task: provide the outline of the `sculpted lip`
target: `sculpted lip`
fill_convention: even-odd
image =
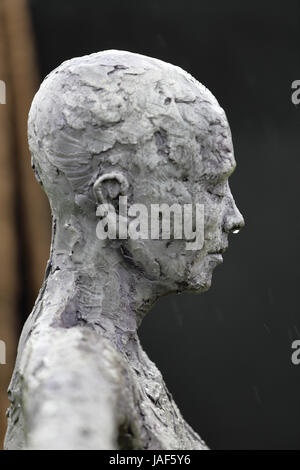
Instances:
[[[220,250],[210,251],[207,253],[210,255],[222,255],[227,249],[227,247],[223,247],[223,248],[218,249]]]
[[[221,254],[217,252],[211,252],[213,253],[208,253],[208,257],[209,263],[212,263],[213,265],[218,264],[222,264],[223,262],[223,258],[222,254]]]

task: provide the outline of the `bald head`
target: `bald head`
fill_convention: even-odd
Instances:
[[[34,99],[29,116],[29,141],[34,169],[51,202],[68,191],[71,198],[77,195],[88,195],[95,180],[105,171],[120,170],[126,172],[133,180],[141,174],[149,176],[154,172],[164,178],[171,173],[174,178],[181,179],[192,165],[199,167],[197,173],[205,170],[205,160],[209,159],[211,169],[220,163],[215,152],[216,147],[231,150],[230,136],[226,130],[228,126],[224,112],[212,94],[202,85],[180,68],[155,59],[132,53],[119,51],[106,51],[66,61],[46,78]],[[61,182],[63,188],[58,187]]]

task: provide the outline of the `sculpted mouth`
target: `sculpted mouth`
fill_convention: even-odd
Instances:
[[[208,252],[208,254],[215,255],[220,255],[224,254],[227,249],[227,247],[222,247],[224,248],[220,248],[219,250],[213,250]]]

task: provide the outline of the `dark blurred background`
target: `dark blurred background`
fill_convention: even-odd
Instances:
[[[15,354],[16,342],[21,326],[30,312],[45,269],[49,246],[49,212],[47,204],[31,173],[24,132],[28,107],[38,83],[54,68],[66,59],[106,49],[123,49],[159,58],[183,67],[213,92],[226,111],[231,127],[238,167],[231,179],[232,192],[246,221],[246,228],[232,240],[223,265],[215,271],[212,289],[202,296],[182,295],[163,298],[147,316],[140,330],[142,344],[150,357],[162,371],[166,382],[185,418],[212,449],[300,449],[300,368],[291,363],[291,342],[300,338],[300,314],[298,305],[299,259],[299,136],[300,109],[291,103],[291,83],[300,77],[300,2],[296,0],[264,2],[177,0],[50,0],[0,0],[3,27],[9,39],[10,52],[0,46],[0,80],[6,72],[9,98],[11,79],[14,84],[3,117],[0,123],[10,134],[11,147],[6,160],[13,190],[8,188],[0,208],[4,245],[1,249],[5,258],[0,279],[0,301],[5,307],[0,316],[0,338],[7,337],[9,353],[8,366],[0,366],[2,410],[5,406],[5,391]],[[22,15],[23,37],[15,19]],[[19,91],[25,73],[28,90]],[[2,170],[0,183],[9,179]],[[11,283],[7,287],[8,269]],[[5,425],[2,417],[2,436]]]

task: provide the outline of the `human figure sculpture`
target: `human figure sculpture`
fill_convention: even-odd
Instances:
[[[239,231],[244,223],[230,191],[228,179],[235,167],[230,129],[224,111],[210,92],[182,69],[155,59],[123,51],[105,51],[65,62],[45,79],[33,101],[29,116],[29,142],[35,175],[49,198],[52,213],[53,229],[51,251],[44,282],[37,300],[22,332],[15,369],[9,391],[11,406],[8,413],[8,427],[5,446],[10,449],[207,449],[206,445],[183,419],[157,368],[142,349],[136,332],[142,319],[156,300],[169,293],[193,292],[202,293],[210,287],[213,269],[222,262],[222,253],[227,249],[229,233]],[[186,250],[186,239],[134,239],[130,238],[100,239],[96,234],[99,217],[96,213],[98,205],[106,203],[115,208],[119,196],[127,197],[129,207],[133,204],[204,204],[204,244],[199,250]]]

